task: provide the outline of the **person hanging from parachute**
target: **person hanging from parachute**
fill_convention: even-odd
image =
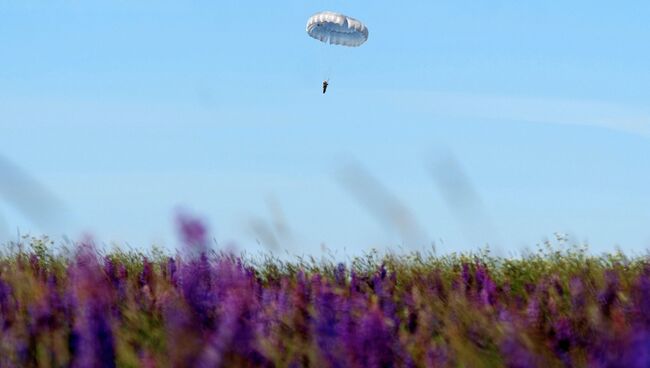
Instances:
[[[317,13],[310,17],[307,23],[306,30],[309,36],[327,44],[351,47],[356,47],[360,46],[366,42],[368,38],[368,30],[366,26],[358,20],[339,13],[326,11]],[[325,94],[329,85],[329,79],[324,79],[322,86],[322,92]]]

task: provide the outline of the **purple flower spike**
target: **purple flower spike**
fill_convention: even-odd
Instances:
[[[12,292],[11,286],[6,282],[0,278],[0,315],[4,316],[9,314],[9,302]]]
[[[341,263],[340,262],[337,266],[335,273],[335,278],[336,284],[340,286],[344,286],[346,282],[346,269],[345,264]]]
[[[462,268],[462,274],[461,274],[463,285],[466,290],[470,290],[472,283],[472,276],[469,264],[467,263],[463,263]]]
[[[174,287],[178,286],[178,282],[177,267],[176,262],[173,258],[169,257],[167,263],[166,270],[167,276],[170,282]]]
[[[571,366],[571,360],[569,354],[569,352],[573,344],[571,322],[566,318],[561,318],[554,323],[553,330],[554,334],[553,339],[553,349],[556,354],[563,362],[567,366]]]
[[[144,257],[143,260],[143,269],[140,274],[138,278],[139,283],[139,287],[141,288],[145,286],[151,286],[153,279],[153,267],[146,257]]]
[[[636,317],[637,319],[645,329],[650,330],[650,266],[646,266],[643,273],[638,278],[635,283],[633,296],[636,307]]]
[[[645,368],[650,367],[650,330],[639,330],[634,332],[626,348],[621,364],[622,367],[637,368]]]
[[[448,351],[443,347],[434,347],[427,350],[426,357],[427,367],[445,367],[450,366],[450,359]]]
[[[609,318],[611,313],[612,308],[618,299],[618,295],[619,281],[618,275],[615,271],[609,270],[605,272],[606,285],[605,289],[598,295],[598,300],[601,305],[601,310],[604,316]]]
[[[380,310],[373,308],[374,309],[365,314],[361,321],[358,333],[356,346],[357,352],[357,358],[361,366],[370,368],[389,367],[395,366],[394,344],[398,344],[398,338],[391,333],[389,326],[387,326],[383,315]]]
[[[479,295],[479,300],[482,306],[492,306],[496,304],[496,295],[497,287],[496,285],[489,275],[486,268],[482,265],[478,265],[475,277],[476,279],[476,285]]]
[[[360,292],[361,290],[361,285],[360,280],[358,276],[355,271],[351,271],[350,278],[350,291],[353,292]]]
[[[112,329],[109,320],[110,315],[102,306],[92,301],[86,307],[83,315],[75,330],[78,331],[78,343],[76,347],[77,353],[72,365],[74,367],[92,367],[111,368],[116,367],[114,339]]]
[[[585,292],[583,283],[579,277],[576,276],[570,279],[569,285],[569,289],[571,297],[572,302],[574,309],[582,309],[585,304]]]
[[[200,258],[189,263],[183,266],[182,271],[182,282],[183,295],[187,303],[192,310],[194,315],[198,319],[200,328],[211,330],[215,327],[216,317],[216,296],[212,289],[213,278],[211,265],[206,255],[201,253]]]
[[[316,341],[324,360],[329,367],[345,367],[346,365],[340,352],[339,339],[339,328],[336,307],[338,302],[335,294],[329,290],[324,290],[317,295],[315,299],[317,314],[315,321],[315,327]]]
[[[202,252],[206,251],[208,246],[207,229],[203,222],[196,218],[181,214],[177,216],[177,224],[181,238],[184,244],[192,249],[196,249]]]
[[[14,298],[13,291],[11,285],[0,278],[0,334],[5,334],[5,331],[12,327],[17,317],[16,313],[17,307],[16,302]]]
[[[380,274],[381,280],[383,280],[385,279],[387,275],[387,271],[384,264],[383,263],[380,267]]]
[[[505,361],[506,366],[510,368],[523,368],[538,367],[539,365],[538,359],[534,353],[530,351],[514,336],[509,336],[501,345],[501,351]]]

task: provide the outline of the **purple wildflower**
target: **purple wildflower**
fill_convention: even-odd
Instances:
[[[184,244],[193,249],[197,249],[201,252],[205,252],[208,246],[207,231],[206,227],[203,222],[196,218],[187,215],[179,214],[177,217],[177,223],[182,240]]]
[[[351,277],[350,286],[350,291],[353,292],[361,292],[361,287],[359,278],[357,274],[353,269],[351,272],[350,279]]]
[[[196,366],[201,367],[218,367],[224,365],[226,356],[234,355],[240,360],[249,362],[252,366],[262,366],[268,363],[266,359],[252,344],[254,338],[252,318],[253,318],[252,304],[253,298],[249,288],[245,288],[246,276],[239,267],[232,267],[233,278],[239,278],[240,282],[234,281],[222,301],[219,327],[212,332],[205,348],[199,356]]]
[[[506,366],[510,368],[527,368],[540,366],[536,354],[532,352],[514,336],[510,335],[501,343],[501,353],[504,358]]]
[[[346,365],[342,359],[342,354],[340,354],[339,339],[339,328],[336,307],[338,303],[336,296],[332,291],[326,289],[317,294],[315,299],[315,303],[317,314],[314,321],[315,327],[315,335],[317,344],[323,356],[324,362],[330,367],[345,367]]]
[[[74,294],[68,296],[71,312],[77,312],[74,316],[74,323],[69,342],[72,358],[71,367],[115,367],[116,361],[114,336],[112,330],[112,315],[110,311],[110,306],[113,302],[110,285],[98,262],[92,245],[85,245],[80,248],[71,269],[69,284]]]
[[[497,294],[496,296],[497,287],[484,266],[479,266],[476,273],[476,281],[477,287],[479,294],[479,300],[482,306],[494,306],[496,303]]]
[[[576,276],[571,279],[569,283],[569,289],[571,297],[572,303],[574,309],[582,309],[585,305],[585,292],[583,283],[580,278]]]
[[[461,276],[464,288],[467,291],[471,289],[473,281],[473,278],[471,273],[470,266],[468,263],[463,263],[462,268],[462,272]]]
[[[346,282],[346,269],[345,264],[341,263],[339,263],[335,271],[335,280],[336,284],[340,286],[344,286]]]
[[[569,352],[573,344],[572,337],[572,333],[571,322],[566,318],[561,318],[553,324],[552,335],[553,345],[553,349],[557,356],[562,360],[565,365],[570,366],[571,358],[570,360]]]
[[[76,328],[79,341],[73,366],[78,367],[116,367],[114,339],[110,321],[110,316],[105,307],[95,301],[90,301],[85,307]]]
[[[535,297],[531,297],[529,300],[528,306],[526,310],[526,314],[528,319],[528,323],[533,326],[536,326],[541,316],[540,301]]]
[[[425,359],[427,367],[446,367],[453,366],[452,356],[446,346],[435,345],[437,346],[431,347],[427,350]]]
[[[601,311],[605,317],[610,317],[611,311],[613,306],[618,299],[618,295],[619,279],[618,275],[615,271],[609,270],[605,273],[606,284],[605,288],[598,296],[598,300],[601,306]]]
[[[625,351],[622,359],[620,363],[622,367],[637,368],[645,368],[650,367],[650,330],[644,329],[640,329],[633,332],[629,342],[625,347]]]
[[[650,329],[650,266],[646,266],[642,274],[638,276],[634,286],[633,294],[636,316],[637,319],[642,326],[646,329]]]
[[[391,329],[386,323],[383,315],[379,309],[373,308],[364,315],[360,323],[356,344],[357,356],[360,366],[372,368],[379,367],[391,367],[395,366],[395,361],[394,344],[398,343],[396,336],[391,333]]]
[[[4,331],[10,327],[12,323],[13,319],[13,310],[12,306],[13,302],[13,298],[12,287],[0,277],[0,331]]]
[[[198,320],[200,327],[206,329],[211,330],[215,327],[216,319],[216,299],[215,295],[212,291],[212,281],[213,283],[212,269],[207,257],[204,252],[199,259],[187,263],[182,269],[182,282],[181,280],[183,295],[187,303],[193,312],[194,315]]]
[[[174,287],[178,286],[178,282],[177,267],[176,262],[173,257],[169,257],[167,262],[166,271],[168,279]]]
[[[152,279],[153,273],[152,266],[151,264],[146,257],[143,257],[143,267],[141,272],[139,273],[138,278],[138,286],[141,288],[147,285],[149,285]]]

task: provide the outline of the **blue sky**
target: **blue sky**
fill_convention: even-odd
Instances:
[[[8,199],[0,203],[0,236],[12,237],[16,230],[75,238],[88,231],[104,242],[128,242],[135,246],[175,246],[173,218],[179,207],[204,217],[220,245],[236,243],[239,248],[254,251],[270,246],[296,253],[319,254],[322,243],[338,252],[350,254],[373,247],[417,248],[423,243],[435,242],[440,251],[469,250],[489,242],[507,252],[536,244],[560,231],[589,244],[594,251],[612,250],[618,245],[631,252],[642,252],[650,246],[650,46],[650,6],[645,2],[495,2],[369,1],[200,2],[132,1],[0,1],[0,157],[27,172],[64,205],[58,221],[39,226]],[[369,42],[355,49],[323,45],[307,36],[304,29],[307,17],[320,10],[338,11],[362,20],[370,30]],[[330,91],[323,97],[319,87],[323,78],[330,77]]]

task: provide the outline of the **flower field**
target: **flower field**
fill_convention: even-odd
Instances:
[[[8,244],[0,257],[0,367],[424,367],[650,367],[650,263],[645,257],[628,258],[621,254],[591,256],[582,248],[570,247],[557,251],[547,247],[519,258],[496,258],[485,252],[473,255],[436,256],[432,254],[384,255],[373,253],[338,264],[328,259],[290,262],[268,257],[243,257],[209,250],[202,225],[189,221],[180,224],[188,247],[171,256],[158,252],[113,251],[105,254],[86,241],[69,248],[57,246],[47,239],[26,238],[21,244]]]

